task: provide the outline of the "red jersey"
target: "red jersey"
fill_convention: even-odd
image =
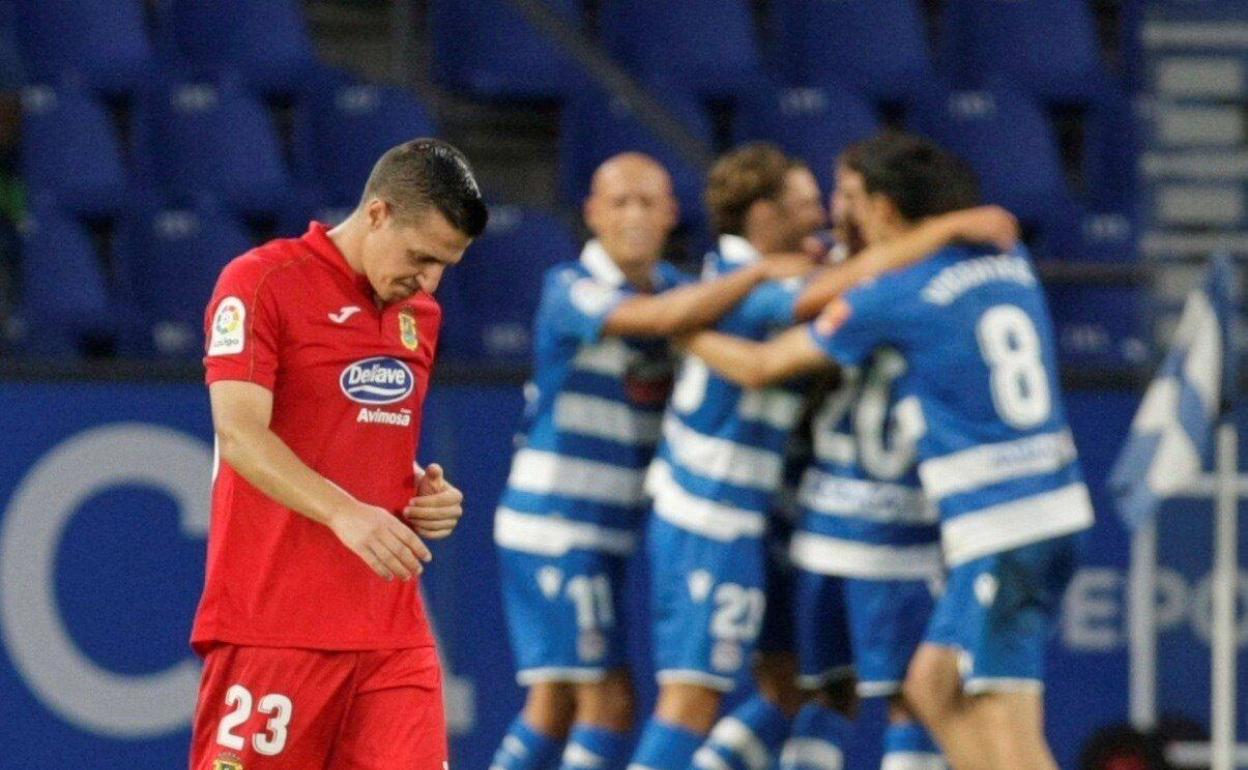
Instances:
[[[423,402],[429,383],[441,311],[434,299],[425,292],[378,309],[368,279],[354,272],[318,222],[302,238],[276,240],[238,256],[223,270],[206,313],[206,383],[237,379],[257,383],[273,392],[271,429],[311,468],[362,501],[399,513],[415,492],[414,468]],[[192,644],[203,654],[215,641],[239,645],[355,650],[419,647],[433,644],[415,582],[386,581],[338,541],[330,529],[269,499],[226,463],[219,461],[214,480],[205,586],[192,633]]]

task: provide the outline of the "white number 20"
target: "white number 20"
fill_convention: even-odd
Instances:
[[[1013,305],[997,305],[987,310],[981,317],[976,330],[981,351],[991,371],[991,393],[997,412],[1007,423],[1016,428],[1034,427],[1047,419],[1051,411],[1051,397],[1047,373],[1042,360],[1039,336],[1031,319],[1021,308]]]
[[[293,713],[293,704],[287,696],[275,692],[262,696],[256,710],[269,717],[264,733],[258,733],[252,736],[252,746],[260,755],[271,756],[279,754],[285,747],[288,735],[287,729]],[[242,751],[246,744],[245,738],[232,732],[250,719],[252,713],[253,697],[250,691],[239,683],[228,688],[225,698],[226,705],[234,709],[220,721],[217,736],[218,744],[235,751]]]

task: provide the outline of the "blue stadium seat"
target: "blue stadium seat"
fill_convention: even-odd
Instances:
[[[178,83],[166,89],[157,89],[143,104],[138,116],[140,145],[144,170],[169,194],[181,202],[190,202],[203,193],[218,195],[233,209],[250,216],[276,216],[291,206],[292,188],[276,132],[268,112],[258,101],[235,87],[205,83]]]
[[[436,134],[436,129],[426,109],[410,94],[400,89],[363,84],[345,84],[309,95],[300,106],[296,130],[296,146],[300,155],[298,164],[302,176],[322,189],[327,205],[343,206],[356,204],[374,162],[388,149],[409,139]]]
[[[27,67],[19,35],[16,7],[10,3],[0,3],[0,90],[9,91],[16,91],[29,81],[27,77]]]
[[[88,338],[107,339],[114,331],[102,258],[86,228],[79,221],[46,198],[37,198],[33,202],[28,216],[20,229],[22,291],[19,314],[26,331],[26,338],[20,349],[32,356],[76,356],[82,354]]]
[[[1063,171],[1057,141],[1048,117],[1031,98],[1002,89],[934,94],[916,101],[909,125],[966,159],[981,177],[984,199],[1008,207],[1027,225],[1042,228],[1055,218],[1069,213],[1071,198]]]
[[[669,170],[681,209],[682,226],[692,234],[699,235],[707,222],[702,196],[706,176],[639,121],[634,107],[622,99],[608,98],[599,92],[586,90],[569,101],[562,114],[558,151],[558,169],[561,193],[568,205],[578,206],[588,194],[592,174],[601,162],[620,152],[637,151],[652,155]],[[694,101],[670,93],[664,101],[676,117],[681,119],[694,136],[711,146],[712,128],[705,110]]]
[[[165,47],[187,68],[185,74],[191,78],[216,78],[227,72],[237,75],[248,88],[266,96],[298,93],[317,63],[305,22],[303,4],[297,0],[166,0],[166,7],[159,20]]]
[[[582,71],[572,58],[562,53],[556,43],[541,34],[506,0],[476,0],[466,3],[455,0],[429,0],[429,16],[434,48],[433,64],[435,77],[445,87],[483,99],[561,99],[581,88],[583,80]],[[547,5],[564,16],[570,24],[580,25],[582,18],[578,0],[544,0]]]
[[[153,64],[153,54],[146,30],[142,0],[17,0],[18,38],[28,76],[31,83],[58,83],[68,78],[79,78],[92,87],[112,95],[131,94],[140,86]]]
[[[905,101],[923,88],[933,73],[922,12],[914,0],[776,0],[771,4],[777,43],[773,57],[791,84],[817,86],[842,83],[861,91],[877,101]]]
[[[156,203],[136,208],[121,226],[117,241],[117,261],[128,304],[138,309],[142,332],[139,346],[143,352],[163,357],[197,358],[203,354],[203,321],[205,310],[220,271],[230,260],[251,248],[252,244],[245,230],[236,218],[210,198],[201,198],[194,206],[185,207]]]
[[[1091,10],[1085,0],[951,0],[946,4],[940,44],[942,65],[960,87],[1009,86],[1051,102],[1085,102],[1095,96],[1107,83]]]
[[[606,0],[599,10],[599,31],[609,50],[630,69],[648,82],[676,88],[703,98],[731,98],[745,94],[758,85],[763,76],[759,50],[750,4],[744,0]]]
[[[541,293],[543,274],[548,267],[558,262],[576,259],[579,253],[578,239],[562,220],[540,211],[512,206],[492,206],[490,222],[486,232],[474,243],[460,264],[448,270],[437,295],[444,314],[441,346],[446,356],[453,358],[485,358],[527,361],[531,354],[531,333],[532,321]]]
[[[877,132],[879,124],[874,108],[860,95],[844,88],[823,88],[796,87],[774,90],[762,90],[741,104],[733,127],[734,141],[767,140],[777,143],[787,152],[804,159],[818,179],[822,190],[826,193],[832,189],[834,178],[834,165],[839,154],[851,143],[868,137]]]
[[[1086,110],[1084,149],[1084,177],[1088,200],[1095,206],[1104,208],[1131,209],[1137,207],[1139,192],[1140,128],[1133,100],[1119,90],[1110,88],[1101,92]]]
[[[24,180],[34,194],[47,193],[53,195],[61,205],[78,214],[105,215],[117,213],[123,203],[126,181],[119,141],[112,122],[104,106],[82,90],[66,86],[59,88],[34,86],[23,90],[22,98],[21,167]]]

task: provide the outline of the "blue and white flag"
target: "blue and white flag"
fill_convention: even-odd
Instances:
[[[1190,293],[1166,359],[1147,391],[1132,424],[1127,441],[1110,476],[1109,487],[1127,527],[1133,529],[1150,520],[1161,502],[1188,489],[1201,473],[1220,413],[1233,392],[1233,357],[1230,353],[1235,272],[1228,258],[1220,257],[1213,259],[1204,286]]]

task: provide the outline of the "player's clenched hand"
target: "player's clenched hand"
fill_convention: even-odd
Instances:
[[[345,546],[362,559],[380,576],[388,580],[395,578],[407,580],[422,573],[423,563],[432,560],[432,554],[416,533],[388,511],[379,507],[356,502],[335,512],[328,523],[332,531]]]
[[[1003,250],[1011,249],[1020,239],[1020,229],[1018,221],[1010,212],[998,206],[985,205],[948,214],[956,238],[963,241],[975,243],[987,243]]]
[[[462,504],[464,497],[461,491],[446,481],[441,465],[430,464],[417,486],[416,494],[402,512],[411,525],[421,536],[432,539],[446,538],[454,530],[463,514]]]

